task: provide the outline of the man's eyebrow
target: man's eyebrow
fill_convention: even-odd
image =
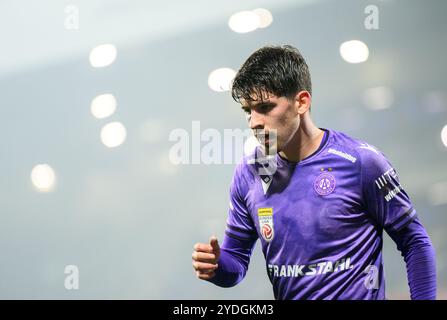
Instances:
[[[272,106],[277,104],[274,102],[268,101],[264,101],[262,102],[255,103],[248,105],[242,105],[241,108],[245,110],[247,109],[254,108],[262,106]]]
[[[254,105],[254,107],[265,106],[272,106],[277,104],[275,102],[267,101],[263,101],[265,102],[261,102]]]

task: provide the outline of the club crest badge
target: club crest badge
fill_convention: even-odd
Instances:
[[[258,216],[259,222],[260,232],[265,241],[269,242],[274,238],[273,217],[273,208],[259,208],[258,211]]]
[[[314,181],[314,188],[317,193],[322,196],[324,196],[328,195],[334,191],[336,182],[334,176],[331,174],[326,172],[322,172]]]

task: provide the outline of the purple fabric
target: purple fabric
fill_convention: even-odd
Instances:
[[[430,240],[424,228],[417,218],[414,221],[400,231],[389,232],[390,237],[394,240],[406,263],[408,281],[412,300],[432,300],[436,299],[436,277],[435,254]],[[231,287],[236,285],[244,278],[247,271],[252,251],[256,241],[234,239],[225,234],[223,242],[221,254],[219,261],[219,267],[216,271],[216,276],[210,282],[222,287]]]
[[[436,299],[436,264],[435,253],[429,237],[426,231],[417,217],[414,221],[400,231],[387,232],[397,245],[398,249],[402,254],[406,263],[408,283],[410,288],[411,299],[416,300],[432,300]]]
[[[233,238],[225,235],[221,247],[221,253],[218,264],[219,266],[216,272],[216,276],[209,281],[221,287],[231,287],[237,284],[245,277],[253,248],[254,248],[255,240],[251,241],[250,240],[246,241]]]
[[[243,159],[236,169],[230,189],[230,206],[220,264],[214,283],[223,286],[230,286],[239,282],[245,275],[254,243],[260,239],[269,277],[276,299],[385,299],[385,282],[382,257],[383,229],[401,239],[400,233],[413,227],[412,222],[418,216],[407,194],[401,186],[396,172],[383,154],[371,145],[333,130],[325,130],[326,134],[318,150],[298,163],[290,162],[278,155],[274,157],[274,165],[260,161],[254,154]],[[410,241],[402,241],[401,245],[407,265],[411,265],[409,279],[411,287],[421,288],[422,276],[419,271],[422,265],[434,265],[434,257],[422,252],[432,245],[416,246]],[[431,291],[425,288],[412,290],[412,296],[419,297],[419,292]],[[431,266],[427,272],[434,273]],[[429,274],[430,281],[435,275]]]

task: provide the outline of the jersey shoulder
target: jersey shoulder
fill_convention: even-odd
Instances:
[[[373,176],[378,174],[391,168],[391,165],[384,153],[373,145],[363,140],[350,136],[345,133],[337,131],[331,131],[332,135],[331,143],[328,147],[328,153],[332,147],[334,153],[339,150],[353,155],[355,162],[359,162],[360,171],[367,175],[371,174]]]
[[[331,138],[328,142],[328,148],[339,148],[343,150],[352,152],[354,154],[359,157],[361,161],[366,161],[371,158],[385,158],[384,154],[375,146],[365,141],[351,136],[345,133],[339,131],[331,130]]]

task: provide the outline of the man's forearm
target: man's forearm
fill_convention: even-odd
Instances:
[[[223,241],[218,263],[218,267],[215,271],[216,276],[209,280],[207,280],[221,287],[231,287],[237,284],[244,278],[247,271],[250,258],[254,245],[255,241],[239,240],[225,235]]]
[[[412,300],[431,300],[436,299],[436,262],[434,249],[428,235],[419,220],[416,219],[400,231],[389,233],[392,238],[396,243],[404,258],[406,265],[408,281]]]

